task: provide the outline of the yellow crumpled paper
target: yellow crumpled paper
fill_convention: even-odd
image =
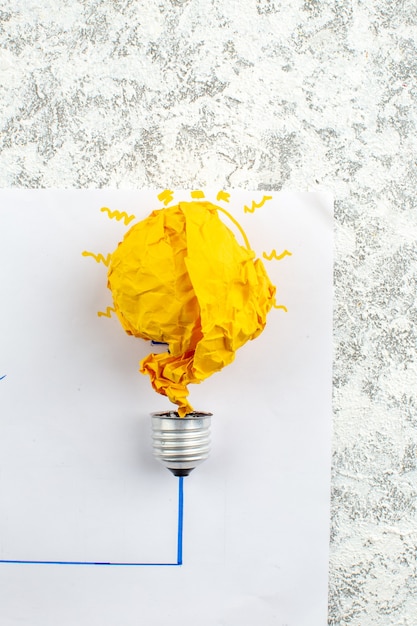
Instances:
[[[153,211],[149,217],[133,226],[111,256],[108,275],[108,286],[112,292],[115,310],[126,333],[148,340],[168,343],[169,354],[150,354],[141,362],[140,371],[149,375],[154,389],[178,405],[178,412],[181,417],[193,411],[187,399],[189,383],[198,383],[234,360],[236,350],[249,340],[258,336],[265,326],[267,314],[274,303],[275,287],[271,284],[263,264],[252,251],[239,245],[234,235],[219,218],[216,205],[205,202],[182,202],[175,206]]]

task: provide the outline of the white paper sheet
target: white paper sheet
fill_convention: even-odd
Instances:
[[[223,626],[326,626],[329,513],[331,416],[332,230],[332,200],[327,194],[282,192],[251,213],[243,210],[262,200],[263,192],[231,191],[230,202],[218,201],[241,223],[258,255],[288,249],[293,256],[263,262],[278,290],[277,301],[289,310],[271,310],[264,333],[238,351],[234,363],[198,386],[191,386],[190,402],[199,410],[213,412],[211,458],[185,479],[184,564],[180,567],[126,567],[0,564],[0,614],[2,626],[20,623],[32,626],[134,625]],[[138,373],[138,361],[150,351],[149,344],[125,335],[117,320],[96,315],[112,304],[106,285],[106,267],[81,254],[84,250],[105,254],[112,251],[128,228],[99,209],[104,206],[143,218],[163,204],[157,200],[158,191],[44,191],[2,190],[0,200],[0,559],[68,561],[175,562],[177,546],[177,480],[152,458],[149,412],[171,408],[169,401],[152,391],[148,378]],[[189,192],[176,192],[175,200],[189,200]],[[217,195],[206,192],[213,202]]]

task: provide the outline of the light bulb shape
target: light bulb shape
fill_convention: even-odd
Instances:
[[[241,246],[230,229],[218,217],[219,208],[207,201],[193,201],[154,211],[145,219],[132,227],[111,256],[108,274],[108,285],[112,293],[115,311],[126,333],[148,340],[168,343],[168,354],[150,354],[141,362],[140,371],[149,375],[154,389],[178,405],[178,415],[182,417],[194,411],[187,399],[189,383],[198,383],[233,361],[237,349],[260,334],[265,326],[267,314],[274,304],[275,288],[271,283],[262,262],[250,248]]]

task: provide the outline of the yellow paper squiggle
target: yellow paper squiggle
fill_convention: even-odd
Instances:
[[[265,202],[272,199],[272,196],[264,196],[259,204],[254,201],[252,201],[252,205],[250,209],[246,204],[244,207],[244,212],[247,213],[247,212],[252,213],[256,210],[254,209],[261,208],[265,203]]]
[[[263,258],[269,261],[273,259],[278,260],[280,260],[287,256],[291,256],[292,254],[291,252],[285,249],[280,255],[276,255],[278,254],[274,248],[269,255],[265,252],[263,252]]]
[[[95,253],[88,251],[83,251],[81,256],[88,257],[92,257],[98,263],[102,262],[105,266],[109,266],[111,256],[110,252],[105,258],[103,254],[99,253]]]
[[[104,316],[110,318],[111,318],[112,313],[116,313],[116,312],[115,308],[108,306],[105,312],[101,311],[100,310],[97,314],[99,318],[100,317]]]
[[[125,225],[127,225],[132,221],[135,219],[135,215],[128,215],[125,211],[121,212],[117,210],[111,210],[107,207],[103,207],[99,210],[102,212],[107,212],[108,215],[110,219],[115,219],[119,221],[123,219]]]

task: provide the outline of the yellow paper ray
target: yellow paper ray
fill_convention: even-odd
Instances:
[[[217,195],[216,197],[217,201],[223,201],[229,203],[230,193],[220,190]]]
[[[105,312],[101,311],[100,310],[97,314],[99,318],[100,317],[104,316],[110,318],[112,314],[112,313],[116,313],[116,310],[112,307],[108,306]]]
[[[276,301],[274,298],[273,304],[273,308],[278,309],[285,310],[283,311],[288,312],[288,310],[286,306],[282,305],[277,305]]]
[[[135,215],[130,215],[130,216],[125,212],[121,212],[117,210],[112,211],[107,207],[103,207],[99,210],[102,212],[106,212],[107,213],[109,218],[111,219],[115,219],[118,221],[123,220],[125,225],[127,225],[132,221],[135,219]]]
[[[167,189],[158,194],[157,198],[166,206],[173,200],[174,196],[174,194],[172,190]]]
[[[194,199],[201,199],[205,198],[205,195],[203,191],[201,190],[193,190],[195,191],[191,191],[191,197]]]
[[[265,252],[263,252],[263,258],[269,261],[273,259],[277,260],[281,260],[287,256],[292,256],[291,252],[285,249],[280,255],[276,255],[278,254],[274,248],[269,255]]]
[[[81,256],[88,257],[92,257],[98,263],[102,262],[105,266],[109,266],[111,256],[110,252],[105,258],[103,254],[99,253],[95,253],[88,251],[83,251]]]
[[[244,212],[247,213],[247,212],[252,213],[256,210],[254,209],[261,208],[265,203],[265,202],[272,199],[272,196],[264,196],[259,204],[254,201],[252,201],[252,205],[250,209],[246,204],[244,207]]]

